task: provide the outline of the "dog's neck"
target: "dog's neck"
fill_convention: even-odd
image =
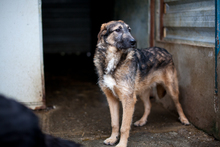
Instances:
[[[106,53],[105,64],[106,65],[105,70],[105,74],[112,74],[115,70],[120,60],[123,53],[123,51],[121,50],[116,49],[118,48],[111,46],[109,46],[105,49],[107,49]]]

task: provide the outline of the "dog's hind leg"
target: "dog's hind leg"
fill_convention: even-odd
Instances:
[[[104,91],[105,95],[106,95],[110,110],[111,118],[112,133],[111,136],[104,141],[104,144],[109,145],[113,145],[118,141],[119,137],[119,102],[118,98],[115,97],[109,89],[105,89]]]
[[[150,94],[150,89],[148,89],[144,91],[140,97],[144,104],[144,113],[141,119],[135,122],[134,125],[137,126],[142,126],[146,124],[148,115],[149,115],[151,109]]]
[[[171,74],[167,74],[166,80],[167,79],[165,84],[166,86],[166,88],[168,92],[173,100],[175,105],[180,118],[181,123],[185,125],[189,125],[190,124],[184,113],[181,105],[179,101],[179,93],[178,82],[177,78],[176,71],[174,71],[173,76],[170,77],[169,75]]]
[[[136,95],[133,95],[133,94],[129,96],[124,95],[120,96],[119,96],[122,103],[123,113],[122,123],[120,131],[121,135],[120,133],[120,141],[118,145],[115,147],[126,147],[127,145],[127,143],[129,135],[132,119],[134,111],[134,109],[136,101]]]

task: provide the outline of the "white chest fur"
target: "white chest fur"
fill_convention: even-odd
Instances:
[[[116,87],[116,82],[114,78],[113,78],[111,74],[113,74],[112,71],[113,73],[116,69],[116,67],[120,60],[122,53],[122,51],[116,51],[118,50],[114,47],[110,47],[106,50],[108,51],[107,53],[105,62],[107,63],[107,67],[106,67],[104,76],[103,77],[103,83],[105,86],[106,87],[110,89],[115,96],[116,96],[114,89],[115,85]]]
[[[113,93],[115,95],[116,95],[114,91],[114,86],[116,86],[116,82],[114,78],[110,75],[104,75],[103,77],[103,81],[104,85],[110,89]]]
[[[115,62],[115,58],[112,58],[109,62],[107,67],[106,70],[106,74],[107,74],[113,70],[114,70],[115,66],[114,68]]]

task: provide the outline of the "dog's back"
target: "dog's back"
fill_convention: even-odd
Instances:
[[[172,55],[166,50],[162,48],[156,47],[151,47],[153,48],[141,49],[135,49],[135,56],[136,60],[135,61],[138,65],[138,70],[140,70],[140,75],[142,79],[146,76],[151,72],[159,69],[164,68],[168,66],[173,66],[174,64],[172,59]]]

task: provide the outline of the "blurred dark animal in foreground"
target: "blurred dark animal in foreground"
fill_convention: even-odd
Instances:
[[[80,145],[75,143],[74,142],[54,137],[49,135],[43,134],[39,126],[39,124],[38,117],[29,109],[23,105],[19,103],[14,100],[3,97],[5,96],[0,95],[0,146],[5,147],[80,147]]]

